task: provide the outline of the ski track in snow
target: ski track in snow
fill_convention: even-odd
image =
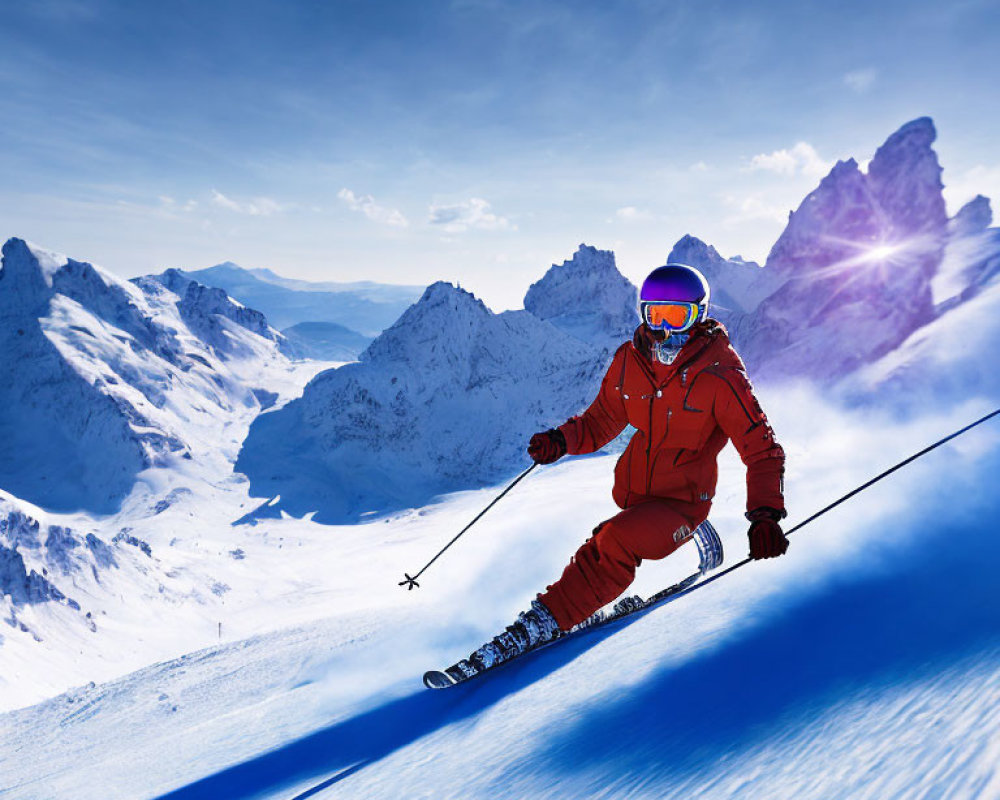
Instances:
[[[286,570],[327,552],[325,564],[350,561],[331,587],[300,596],[302,623],[289,628],[258,607],[275,631],[215,646],[0,716],[0,796],[7,798],[172,798],[622,797],[969,798],[1000,797],[1000,615],[993,572],[1000,546],[992,531],[1000,511],[992,486],[997,435],[993,429],[928,457],[797,534],[786,559],[751,566],[624,626],[549,649],[482,681],[442,692],[424,691],[419,680],[424,668],[445,666],[500,629],[560,568],[594,523],[614,512],[609,497],[612,460],[602,456],[572,460],[537,472],[489,515],[408,594],[394,585],[404,570],[414,571],[500,488],[456,494],[427,509],[354,528],[329,528],[298,520],[268,520],[274,536],[316,527],[327,535],[288,552]],[[872,412],[840,413],[791,388],[762,397],[789,452],[792,522],[981,410],[969,405],[939,417],[895,423]],[[723,536],[731,563],[745,552],[742,468],[728,449],[713,518]],[[698,559],[687,547],[667,561],[642,566],[635,590],[646,594],[688,573]]]

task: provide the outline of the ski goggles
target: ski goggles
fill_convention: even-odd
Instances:
[[[641,307],[641,313],[644,321],[651,329],[678,331],[683,331],[693,326],[697,320],[700,312],[700,307],[698,303],[669,301],[671,302],[642,302]]]

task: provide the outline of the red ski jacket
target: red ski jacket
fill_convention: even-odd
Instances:
[[[613,499],[623,509],[651,498],[666,498],[690,502],[711,501],[717,483],[717,456],[728,440],[732,441],[747,468],[747,511],[766,506],[784,512],[783,489],[784,454],[754,394],[741,360],[732,347],[724,327],[711,318],[696,326],[672,365],[663,364],[644,353],[640,326],[634,338],[617,350],[596,398],[586,411],[561,425],[569,454],[592,453],[610,442],[630,424],[637,429],[615,468]]]

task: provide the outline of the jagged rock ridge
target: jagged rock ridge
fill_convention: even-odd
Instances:
[[[787,226],[769,254],[765,267],[782,286],[759,306],[757,313],[743,321],[739,332],[748,364],[764,375],[791,375],[829,381],[891,351],[915,330],[935,318],[931,284],[947,240],[947,219],[942,195],[941,170],[932,145],[936,135],[931,119],[922,117],[903,126],[878,149],[865,175],[853,159],[839,162],[791,216]]]
[[[629,338],[637,322],[634,287],[617,271],[612,254],[582,245],[573,258],[553,268],[527,292],[526,310],[495,314],[473,295],[447,283],[437,282],[362,354],[360,362],[321,374],[307,386],[302,398],[255,421],[235,467],[249,476],[253,495],[281,498],[276,507],[293,514],[317,512],[314,519],[327,522],[358,518],[366,513],[420,505],[440,492],[478,486],[502,479],[518,464],[526,465],[525,445],[533,432],[558,424],[587,405],[595,393],[614,346]]]
[[[238,409],[252,410],[260,407],[251,389],[268,363],[283,364],[274,335],[259,334],[267,326],[253,311],[232,305],[212,291],[187,288],[183,299],[162,286],[122,281],[92,265],[42,250],[16,238],[3,246],[3,266],[0,272],[0,369],[8,378],[0,384],[0,488],[50,510],[113,511],[132,487],[136,473],[149,467],[163,465],[200,449],[200,426],[215,425]]]
[[[636,309],[637,289],[617,269],[613,252],[581,244],[570,260],[564,261],[561,266],[553,265],[540,280],[530,286],[524,298],[524,308],[540,319],[547,320],[570,335],[603,348],[613,349],[631,334],[638,322]]]

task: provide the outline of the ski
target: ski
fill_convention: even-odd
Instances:
[[[519,655],[479,671],[464,658],[445,670],[430,670],[423,675],[424,685],[430,689],[443,689],[464,683],[515,662],[544,649],[597,630],[611,626],[637,614],[646,612],[669,601],[691,587],[709,572],[722,565],[724,557],[723,545],[715,528],[706,520],[694,530],[693,535],[699,554],[699,570],[679,582],[656,593],[645,599],[635,595],[622,598],[607,612],[601,610],[563,635],[527,650]]]

